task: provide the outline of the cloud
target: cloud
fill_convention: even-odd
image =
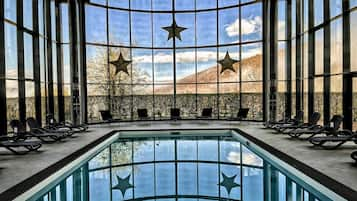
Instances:
[[[242,35],[247,35],[259,32],[263,31],[262,30],[262,19],[260,16],[256,16],[256,17],[249,19],[246,18],[241,20],[241,24],[242,28],[241,33],[242,31]],[[228,36],[232,37],[234,36],[238,36],[239,34],[239,18],[237,18],[233,23],[228,25],[225,30],[226,30]]]
[[[195,55],[195,51],[191,51],[187,52],[182,52],[176,53],[176,60],[177,62],[188,63],[192,63],[196,61]],[[197,51],[197,62],[206,62],[211,61],[216,59],[217,53],[216,51]],[[167,63],[171,63],[173,62],[173,58],[172,54],[168,54],[161,53],[154,55],[154,62],[162,64]],[[242,57],[243,59],[251,57],[256,55],[261,54],[261,50],[260,46],[258,46],[254,48],[250,48],[245,51],[242,52]],[[133,57],[133,62],[138,64],[139,63],[151,63],[153,57],[150,55],[142,55],[144,56],[139,56]],[[225,52],[221,52],[218,54],[222,55],[225,55]]]

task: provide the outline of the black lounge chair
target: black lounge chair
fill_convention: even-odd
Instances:
[[[197,116],[198,119],[208,119],[212,118],[212,110],[213,112],[212,108],[203,108],[201,115],[202,116]]]
[[[180,108],[171,108],[170,111],[170,119],[173,120],[179,120],[181,119],[180,112]]]
[[[250,108],[239,108],[238,112],[237,113],[236,117],[229,118],[228,120],[236,121],[240,121],[246,119],[248,117],[249,109]]]
[[[353,142],[357,144],[357,132],[353,132],[348,130],[341,130],[343,131],[339,131],[338,134],[330,136],[318,137],[314,137],[309,139],[310,143],[311,143],[316,146],[319,146],[325,149],[336,149],[344,144],[348,142]],[[329,143],[329,145],[326,145],[326,143]]]
[[[102,119],[102,120],[108,123],[114,122],[118,122],[121,120],[119,119],[114,119],[110,111],[108,110],[102,110],[100,111]]]
[[[53,130],[68,129],[74,132],[82,132],[87,131],[88,127],[89,126],[85,124],[75,125],[71,124],[73,123],[67,122],[58,122],[52,114],[50,114],[46,116],[46,119],[48,124],[47,126],[48,128]]]
[[[316,126],[319,120],[320,120],[321,114],[317,112],[314,112],[311,116],[309,122],[307,123],[298,123],[297,125],[291,124],[293,125],[285,125],[277,126],[276,129],[280,132],[285,133],[289,133],[294,130],[297,129],[301,129],[310,128]]]
[[[35,137],[37,138],[43,142],[47,143],[51,143],[62,140],[63,139],[73,134],[73,132],[66,132],[68,131],[62,132],[57,132],[54,130],[46,129],[39,126],[37,122],[34,118],[31,117],[26,119],[26,121],[30,129],[30,131],[25,133],[27,134],[26,135],[30,137]],[[20,124],[18,126],[20,127],[22,123],[20,121]]]
[[[137,112],[139,120],[150,120],[150,117],[148,115],[148,110],[145,108],[141,109],[137,109]]]
[[[351,158],[355,160],[356,163],[357,161],[357,151],[355,151],[351,153]]]
[[[293,124],[297,125],[302,122],[304,113],[303,111],[297,111],[296,115],[292,118],[291,117],[287,117],[283,119],[276,121],[269,121],[264,124],[265,127],[268,128],[275,128],[281,125],[286,125]]]
[[[294,138],[300,138],[300,136],[305,135],[310,135],[306,138],[302,138],[305,139],[309,139],[314,137],[319,134],[334,135],[336,135],[338,132],[343,121],[343,116],[341,115],[334,115],[331,119],[328,125],[322,126],[317,125],[313,125],[307,128],[293,130],[287,134]]]
[[[19,155],[26,154],[32,151],[36,151],[43,145],[38,141],[17,141],[13,139],[15,138],[5,136],[1,136],[0,139],[0,147],[2,147],[10,151],[15,154]],[[18,150],[21,148],[25,148],[25,150]]]

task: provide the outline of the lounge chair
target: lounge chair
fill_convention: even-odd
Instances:
[[[202,116],[197,116],[197,119],[208,119],[212,118],[212,110],[213,112],[212,108],[203,108],[201,115]]]
[[[296,125],[302,122],[304,113],[303,111],[298,111],[294,117],[293,118],[289,117],[287,117],[283,119],[276,121],[269,121],[264,124],[265,127],[268,128],[275,128],[280,125],[285,125],[294,124]]]
[[[357,144],[357,132],[353,132],[348,130],[341,130],[343,131],[339,131],[336,135],[320,137],[314,137],[309,139],[310,143],[311,143],[316,146],[319,146],[325,149],[335,149],[339,147],[348,142],[353,142]],[[326,143],[329,143],[329,145],[326,145]]]
[[[50,129],[55,130],[68,129],[74,132],[83,132],[87,130],[88,129],[88,125],[84,124],[78,125],[73,125],[72,123],[68,122],[58,122],[54,117],[52,114],[50,114],[46,116],[46,118],[48,123],[47,127]]]
[[[43,145],[38,141],[19,141],[13,140],[13,138],[12,137],[2,136],[0,138],[0,147],[2,147],[12,152],[13,153],[18,155],[25,154],[32,151],[36,151]],[[19,148],[25,148],[25,150],[19,150]]]
[[[303,135],[310,135],[306,138],[303,139],[309,139],[314,137],[319,134],[334,135],[336,135],[343,121],[343,116],[341,115],[334,115],[331,119],[328,125],[322,126],[317,125],[313,125],[307,128],[293,130],[287,134],[294,138],[298,138]]]
[[[227,120],[239,121],[243,120],[247,118],[249,112],[249,108],[239,108],[238,112],[237,113],[236,117],[232,117]]]
[[[320,120],[321,114],[317,112],[314,112],[311,116],[311,117],[308,123],[299,123],[295,125],[294,124],[288,125],[281,125],[276,127],[276,129],[280,132],[284,133],[288,133],[296,129],[303,129],[311,127],[316,126],[319,120]]]
[[[171,108],[170,111],[170,119],[173,120],[179,120],[181,119],[180,112],[180,108]]]
[[[137,109],[137,112],[139,120],[150,120],[150,117],[148,115],[148,110],[145,108],[141,109]]]
[[[109,123],[114,122],[118,122],[121,120],[119,119],[114,119],[110,111],[108,110],[102,110],[100,111],[101,115],[103,121]]]
[[[357,161],[357,151],[355,151],[351,153],[351,158],[355,160],[356,163]]]
[[[72,131],[72,133],[65,131],[67,132],[57,132],[54,130],[46,129],[39,126],[37,122],[34,118],[31,117],[26,119],[26,121],[30,129],[30,131],[25,134],[31,137],[35,137],[37,138],[43,142],[47,143],[51,143],[62,140],[63,139],[74,133]],[[20,121],[19,127],[24,126]]]

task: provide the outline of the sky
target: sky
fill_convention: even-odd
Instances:
[[[188,29],[180,33],[182,41],[176,39],[176,47],[181,49],[176,49],[176,54],[177,78],[182,78],[195,72],[195,67],[197,63],[197,72],[216,65],[218,59],[223,59],[227,50],[232,58],[239,60],[239,47],[235,45],[220,48],[210,47],[197,49],[197,60],[195,57],[196,52],[194,48],[183,48],[188,47],[216,46],[216,44],[227,45],[240,42],[239,29],[239,10],[236,6],[235,8],[223,9],[218,11],[218,24],[217,21],[217,10],[198,12],[196,16],[193,12],[181,13],[175,13],[175,19],[177,24]],[[124,10],[113,9],[109,9],[108,14],[108,27],[106,27],[106,9],[95,6],[88,5],[86,8],[86,36],[87,42],[104,44],[108,41],[106,31],[108,28],[109,34],[109,44],[137,47],[173,48],[173,40],[167,40],[168,34],[162,27],[170,26],[173,20],[172,13],[155,13],[152,15],[147,12],[128,12]],[[149,49],[132,48],[132,57],[125,55],[127,59],[131,59],[138,68],[143,69],[150,75],[152,75],[152,69],[154,64],[154,77],[157,82],[168,82],[173,79],[173,49],[158,49],[153,52]],[[242,42],[255,41],[260,41],[262,38],[262,3],[243,6],[241,13]],[[261,43],[257,43],[252,45],[246,45],[242,47],[242,58],[247,58],[261,53]],[[168,10],[172,9],[171,1],[165,1],[153,0],[153,6],[154,10]],[[149,10],[150,6],[147,0],[133,0],[131,9]],[[197,9],[203,9],[216,8],[217,0],[210,0],[206,1],[197,1]],[[192,0],[183,0],[184,2],[178,1],[175,6],[177,10],[190,10],[194,9]],[[87,60],[94,58],[97,53],[94,47],[87,49]],[[108,3],[112,6],[116,6],[124,8],[128,6],[124,1],[114,1]],[[220,7],[233,5],[237,3],[231,0],[221,1],[218,2]],[[104,3],[101,1],[96,0],[96,3]],[[130,27],[130,17],[132,22]],[[130,32],[131,34],[131,44],[130,41]]]

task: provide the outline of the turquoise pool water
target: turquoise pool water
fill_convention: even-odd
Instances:
[[[286,170],[280,169],[257,152],[254,146],[246,146],[246,142],[241,139],[237,133],[230,131],[186,131],[182,133],[174,132],[158,133],[150,132],[137,134],[126,132],[118,135],[108,144],[96,150],[92,156],[67,171],[62,173],[42,187],[37,189],[27,200],[40,201],[118,201],[122,200],[135,201],[149,200],[166,201],[206,201],[210,200],[255,201],[264,201],[267,196],[272,200],[284,201],[289,200],[296,201],[303,200],[307,201],[318,200],[324,201],[335,200],[314,187],[293,175]]]

